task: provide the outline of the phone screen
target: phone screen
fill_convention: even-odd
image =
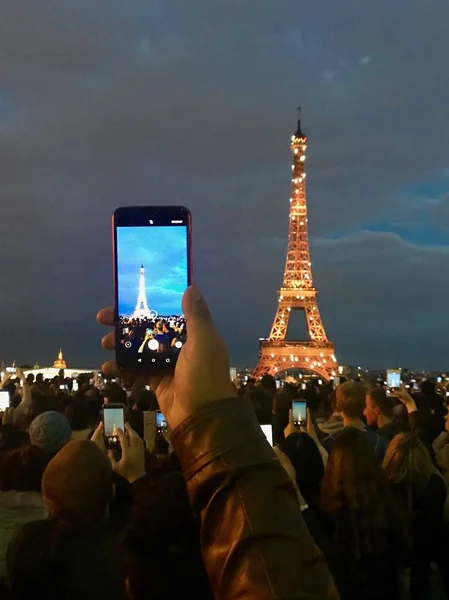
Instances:
[[[78,383],[76,380],[73,380],[72,385],[72,390],[73,392],[77,392],[79,388]]]
[[[397,369],[392,369],[387,371],[387,386],[394,389],[395,388],[399,389],[401,386],[401,371]]]
[[[272,425],[270,424],[261,424],[260,426],[264,434],[271,446],[273,446],[273,442]]]
[[[167,422],[165,418],[165,417],[161,411],[156,411],[156,428],[159,434],[160,433],[164,433],[168,430]]]
[[[104,435],[108,444],[114,446],[120,445],[117,433],[117,429],[119,428],[124,432],[124,407],[122,406],[105,405],[103,418],[104,424]]]
[[[292,416],[294,425],[297,427],[305,425],[307,418],[307,401],[296,401],[296,400],[292,402]]]
[[[135,371],[139,370],[150,371],[173,370],[180,352],[186,340],[186,325],[181,306],[184,291],[190,284],[190,242],[191,219],[189,211],[182,207],[138,207],[134,208],[118,208],[114,214],[114,247],[116,312],[117,316],[116,339],[116,359],[119,366],[125,370]]]
[[[281,385],[281,381],[280,380],[276,380],[275,382],[276,384],[276,388],[279,389],[280,389]]]
[[[341,377],[337,376],[335,377],[334,378],[334,386],[336,387],[340,385],[340,378]]]
[[[230,377],[231,381],[235,381],[237,378],[237,369],[233,367],[231,367],[230,370]]]
[[[66,385],[62,384],[59,386],[60,391],[61,390],[65,390],[66,389]]]
[[[10,405],[10,401],[9,392],[5,390],[0,390],[0,411],[5,411]]]

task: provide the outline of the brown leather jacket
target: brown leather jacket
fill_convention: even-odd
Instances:
[[[305,525],[295,491],[287,474],[275,456],[257,422],[251,404],[244,398],[233,398],[212,403],[202,408],[176,428],[173,433],[172,442],[181,464],[193,508],[201,517],[202,528],[201,537],[203,556],[214,596],[217,600],[228,599],[270,599],[335,600],[339,598],[324,557],[318,549]]]

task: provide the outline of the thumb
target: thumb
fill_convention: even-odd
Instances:
[[[112,450],[109,450],[108,453],[108,457],[111,463],[112,467],[113,470],[116,471],[117,463]]]
[[[210,334],[210,330],[214,327],[209,309],[203,297],[201,290],[196,285],[191,285],[184,293],[182,304],[183,312],[186,318],[189,338],[195,338],[196,336],[200,336],[204,333]]]

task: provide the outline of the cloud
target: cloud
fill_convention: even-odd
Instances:
[[[54,348],[65,344],[76,363],[101,358],[95,326],[90,324],[97,307],[111,300],[110,215],[118,205],[183,203],[192,208],[194,227],[194,274],[210,297],[218,321],[234,334],[228,338],[234,361],[250,363],[257,359],[257,338],[269,330],[283,267],[290,181],[289,143],[298,102],[303,106],[304,127],[309,136],[308,172],[309,216],[312,237],[349,239],[365,228],[397,232],[415,247],[429,274],[419,271],[430,289],[439,287],[441,276],[432,265],[441,254],[418,249],[439,233],[441,246],[449,245],[445,240],[446,201],[433,205],[423,186],[438,180],[447,186],[448,90],[441,73],[446,72],[448,5],[409,0],[355,4],[349,0],[320,3],[256,0],[240,3],[173,0],[125,3],[94,0],[70,3],[25,1],[5,7],[0,25],[0,169],[2,297],[0,307],[7,334],[0,347],[5,358],[53,360]],[[398,324],[390,323],[391,336],[400,335],[403,306],[393,304],[397,273],[386,268],[382,280]],[[354,311],[342,305],[338,314],[329,312],[327,327],[341,335],[341,313],[349,324]],[[314,264],[321,287],[326,286],[326,259],[317,246]],[[375,313],[351,335],[382,329],[383,319]],[[378,231],[378,247],[365,241],[361,246],[388,263]],[[353,272],[347,254],[339,254],[341,262],[333,267],[344,277]],[[404,360],[415,360],[414,350],[403,345]],[[408,302],[420,305],[420,293],[415,288]],[[322,78],[327,69],[338,72],[331,83]],[[437,362],[440,354],[433,349],[425,354]],[[367,352],[367,360],[380,356],[376,349]],[[423,222],[430,231],[421,233]]]

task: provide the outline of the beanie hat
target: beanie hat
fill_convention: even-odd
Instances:
[[[30,426],[29,433],[31,444],[37,446],[43,451],[49,453],[53,453],[57,452],[71,439],[72,433],[69,421],[65,416],[58,412],[54,411],[47,411],[37,416],[32,422]]]

